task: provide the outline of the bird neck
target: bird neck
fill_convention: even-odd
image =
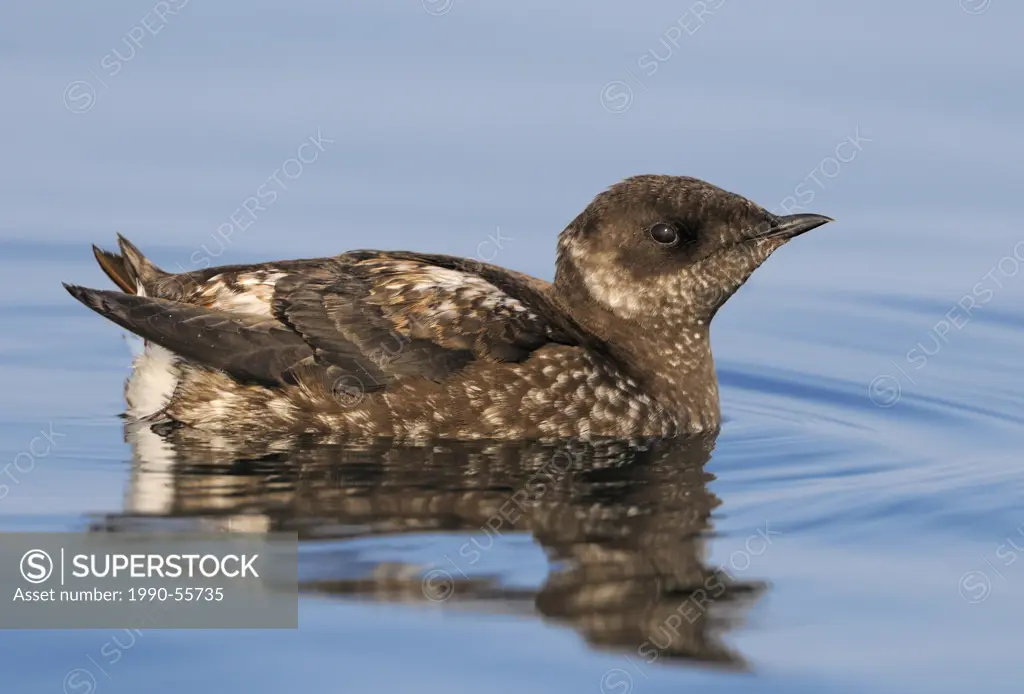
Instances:
[[[558,302],[585,330],[596,338],[627,373],[638,381],[645,390],[667,409],[676,413],[682,425],[692,431],[716,429],[720,421],[718,384],[710,342],[709,321],[691,316],[668,304],[651,306],[649,313],[624,317],[615,313],[604,304],[596,300],[586,288],[564,273],[559,274],[552,288]]]

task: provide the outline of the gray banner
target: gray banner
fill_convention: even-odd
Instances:
[[[297,537],[293,534],[249,535],[209,534],[205,535],[40,533],[0,533],[0,628],[133,628],[137,629],[198,628],[297,628]]]

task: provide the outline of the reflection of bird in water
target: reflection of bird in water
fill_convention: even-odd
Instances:
[[[128,425],[126,432],[135,457],[125,512],[98,520],[92,529],[110,532],[171,527],[242,532],[295,531],[301,541],[336,541],[299,555],[301,591],[487,611],[532,614],[576,629],[595,647],[615,649],[641,661],[684,659],[744,668],[743,658],[719,639],[765,585],[707,565],[705,542],[712,509],[721,502],[707,489],[713,476],[703,470],[715,439],[572,442],[442,442],[414,448],[383,440],[340,444],[287,439],[238,441],[200,440],[195,430],[176,429],[161,437],[147,427]],[[441,532],[465,535],[460,547],[427,566],[367,562],[340,540],[394,534]],[[481,574],[476,560],[513,532],[528,533],[544,549],[553,568],[538,589],[502,586],[501,576]]]

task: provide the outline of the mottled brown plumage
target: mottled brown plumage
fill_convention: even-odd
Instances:
[[[213,431],[292,431],[393,437],[516,438],[673,435],[713,430],[719,426],[718,389],[707,331],[716,311],[772,252],[793,236],[830,221],[817,215],[774,216],[750,201],[693,178],[638,175],[602,192],[560,235],[555,279],[552,284],[489,264],[448,256],[402,252],[354,251],[336,257],[211,268],[173,275],[159,270],[122,237],[120,256],[95,249],[102,268],[126,293],[67,287],[76,298],[116,323],[146,339],[148,345],[125,389],[132,417],[170,421]]]

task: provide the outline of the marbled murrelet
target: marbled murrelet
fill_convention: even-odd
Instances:
[[[107,318],[147,340],[125,388],[130,418],[169,422],[227,434],[298,432],[397,437],[516,438],[667,436],[716,430],[720,422],[718,387],[709,341],[709,325],[716,312],[762,262],[789,239],[832,220],[818,215],[775,216],[751,201],[694,178],[648,175],[629,178],[603,192],[559,235],[554,283],[469,259],[407,252],[353,251],[336,257],[217,267],[175,275],[160,270],[122,237],[119,255],[93,248],[102,268],[124,293],[65,285],[74,297]]]

